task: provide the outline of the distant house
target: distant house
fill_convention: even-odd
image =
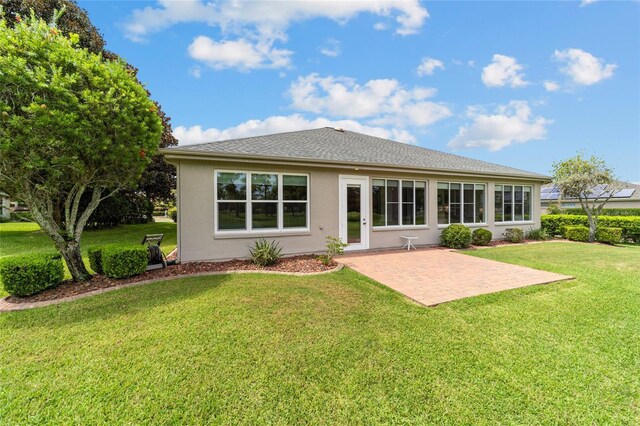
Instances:
[[[616,192],[605,205],[604,208],[616,208],[620,209],[627,208],[640,208],[640,185],[632,184],[623,182],[619,182],[619,187],[623,186],[624,188]],[[554,184],[550,183],[542,186],[540,196],[542,212],[546,213],[547,208],[551,205],[555,205],[561,208],[581,208],[579,200],[570,198],[562,198],[558,189]],[[607,191],[607,185],[594,188],[592,194],[599,194]]]
[[[251,243],[261,237],[278,240],[285,254],[317,253],[325,250],[326,236],[336,236],[348,244],[347,250],[359,250],[402,247],[404,236],[416,237],[415,245],[438,245],[442,229],[453,223],[462,223],[472,228],[487,228],[498,238],[510,227],[540,227],[540,187],[551,180],[548,176],[340,129],[321,128],[315,129],[161,149],[166,159],[177,167],[178,253],[181,261],[216,260],[247,257]]]

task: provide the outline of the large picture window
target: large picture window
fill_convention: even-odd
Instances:
[[[372,184],[373,222],[373,227],[414,226],[422,226],[426,225],[426,181],[421,181],[390,179],[373,179]]]
[[[495,185],[495,222],[509,222],[530,221],[532,212],[532,187],[520,185]]]
[[[470,183],[438,182],[437,186],[438,214],[438,225],[444,225],[455,223],[464,223],[468,224],[481,223],[485,223],[486,219],[485,214],[485,184]]]
[[[273,173],[222,171],[217,171],[215,175],[216,183],[216,217],[217,231],[264,231],[275,230],[308,229],[308,175]]]

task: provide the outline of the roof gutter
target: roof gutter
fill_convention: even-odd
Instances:
[[[540,175],[515,175],[507,173],[487,173],[441,168],[426,168],[398,165],[393,165],[373,163],[360,163],[310,159],[284,159],[280,157],[263,156],[259,156],[244,154],[229,154],[214,152],[197,152],[167,148],[163,148],[158,151],[165,156],[165,160],[175,165],[175,161],[184,160],[189,160],[210,161],[219,160],[233,162],[244,162],[278,164],[281,165],[327,167],[334,168],[373,170],[383,171],[396,170],[422,173],[429,172],[446,175],[452,173],[473,177],[495,177],[522,180],[534,180],[543,183],[551,182],[551,177]]]

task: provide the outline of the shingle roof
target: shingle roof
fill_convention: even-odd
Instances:
[[[332,163],[345,163],[357,165],[371,165],[430,170],[441,170],[494,175],[504,175],[548,180],[548,176],[421,147],[354,132],[326,127],[321,129],[305,130],[245,138],[166,148],[161,151],[166,154],[197,154],[279,159],[317,161]]]

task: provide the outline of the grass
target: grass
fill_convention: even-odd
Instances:
[[[0,315],[0,419],[7,424],[57,424],[80,423],[117,424],[259,424],[270,423],[351,424],[355,423],[482,424],[638,424],[640,414],[640,247],[620,248],[562,242],[479,250],[466,253],[577,276],[576,280],[482,296],[427,308],[416,306],[398,294],[350,270],[315,277],[269,276],[254,274],[187,278],[127,289],[46,308]]]
[[[89,246],[116,243],[140,244],[145,234],[164,233],[164,239],[161,246],[164,252],[168,253],[176,247],[177,242],[175,222],[159,222],[155,223],[132,225],[123,225],[115,228],[103,230],[85,231],[82,236],[81,247],[86,266],[89,268],[87,252]],[[29,222],[12,222],[8,223],[0,223],[0,258],[10,256],[22,254],[55,251],[52,240],[41,230],[37,224]],[[70,275],[65,265],[66,277],[70,279]],[[5,296],[4,290],[0,289],[0,297]]]

